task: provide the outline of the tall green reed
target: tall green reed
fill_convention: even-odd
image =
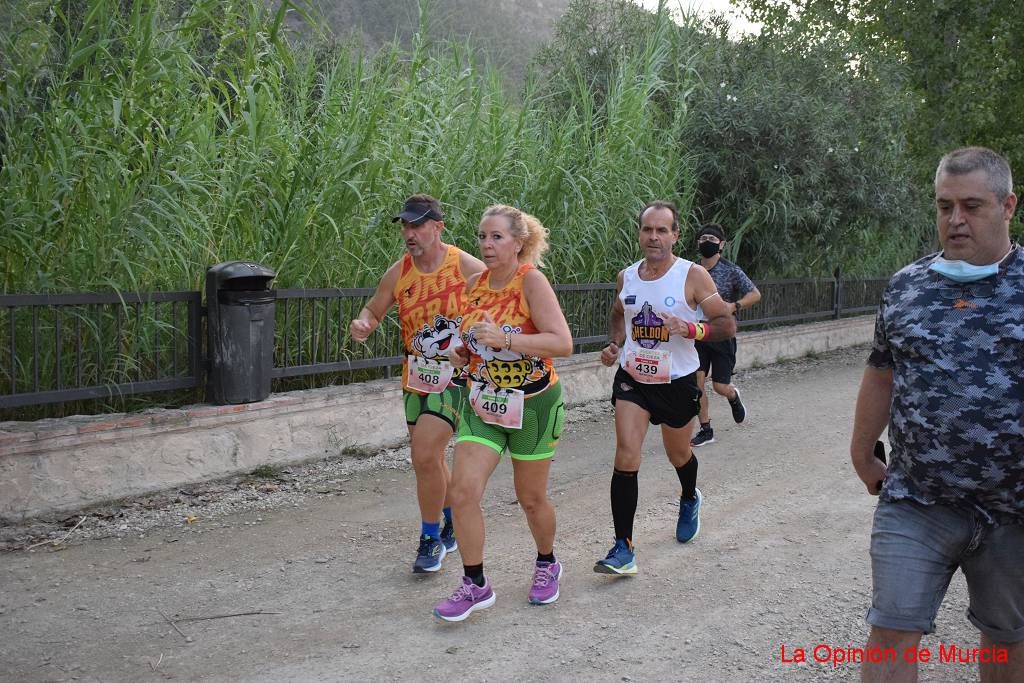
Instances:
[[[231,259],[257,260],[278,271],[277,287],[372,285],[403,248],[390,218],[407,194],[426,191],[443,199],[449,240],[475,251],[476,222],[487,204],[513,203],[538,216],[552,231],[547,273],[554,282],[608,281],[636,252],[634,219],[637,209],[652,198],[672,198],[694,184],[689,156],[678,144],[683,107],[658,107],[658,99],[681,89],[665,84],[666,33],[652,33],[643,51],[620,65],[606,97],[597,102],[579,73],[558,82],[570,107],[556,116],[546,104],[553,90],[534,81],[514,97],[505,92],[498,77],[465,44],[427,41],[422,32],[407,50],[394,43],[371,55],[321,37],[284,39],[284,11],[271,12],[260,0],[143,1],[75,0],[68,2],[30,2],[6,18],[13,30],[4,32],[0,100],[0,253],[4,293],[200,289],[207,266]],[[86,385],[159,375],[158,363],[135,367],[131,358],[168,358],[155,331],[168,322],[142,316],[132,339],[119,337],[116,359],[86,366]],[[27,388],[35,371],[28,347],[19,346],[12,379],[4,365],[0,379]],[[138,406],[136,398],[101,404],[15,412],[15,418]],[[39,362],[45,390],[59,385],[54,352],[46,350]],[[87,349],[100,345],[83,331]]]
[[[77,3],[30,3],[11,20],[18,29],[5,36],[5,84],[0,94],[3,166],[0,172],[5,292],[185,289],[200,288],[206,267],[230,259],[255,259],[278,271],[277,286],[349,286],[369,284],[402,252],[390,218],[403,198],[414,191],[431,192],[445,202],[449,239],[474,250],[476,219],[490,202],[513,203],[535,214],[551,229],[550,278],[562,282],[609,280],[634,252],[633,220],[638,207],[655,196],[674,198],[693,182],[690,158],[677,144],[683,119],[651,104],[663,90],[666,31],[652,35],[644,52],[621,64],[606,100],[595,104],[583,80],[565,80],[565,96],[572,104],[565,115],[553,116],[542,100],[551,93],[530,84],[521,97],[509,97],[497,76],[464,44],[428,42],[421,33],[407,51],[393,43],[372,56],[323,38],[284,40],[283,11],[272,12],[259,0],[181,2],[81,0]]]

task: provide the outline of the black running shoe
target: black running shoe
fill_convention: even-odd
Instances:
[[[729,401],[733,418],[736,423],[738,424],[743,422],[747,414],[744,404],[742,402],[739,391],[734,386],[735,394],[735,398]]]
[[[697,447],[713,443],[715,440],[713,430],[710,426],[705,428],[703,426],[691,440],[691,447]]]

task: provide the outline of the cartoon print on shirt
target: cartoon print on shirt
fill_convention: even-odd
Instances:
[[[516,388],[526,385],[544,376],[544,365],[540,359],[524,356],[519,353],[501,348],[490,347],[478,343],[472,329],[462,336],[466,345],[472,353],[480,356],[483,362],[479,376],[474,379],[502,388]],[[501,326],[502,331],[517,334],[522,332],[522,327]]]
[[[425,325],[415,336],[412,343],[415,353],[420,357],[433,360],[447,360],[449,347],[458,334],[462,318],[461,316],[452,321],[440,315],[434,315],[434,326]]]

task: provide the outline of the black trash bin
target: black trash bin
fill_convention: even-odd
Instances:
[[[218,264],[208,269],[206,279],[207,323],[210,364],[208,378],[208,401],[218,405],[247,403],[264,400],[270,394],[273,363],[276,291],[269,288],[276,273],[261,265],[240,260]]]

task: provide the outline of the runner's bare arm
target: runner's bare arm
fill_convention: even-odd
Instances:
[[[468,364],[470,357],[469,349],[465,346],[460,337],[454,340],[448,351],[448,358],[451,365],[457,369],[461,369]]]
[[[401,268],[401,260],[394,263],[384,275],[371,299],[365,304],[356,318],[350,322],[350,334],[353,340],[364,343],[369,336],[378,326],[395,302],[394,289],[400,276]]]
[[[880,483],[884,480],[887,468],[874,454],[874,445],[888,423],[892,398],[893,372],[891,368],[880,368],[869,365],[865,368],[857,399],[850,448],[851,461],[858,476],[872,495],[879,495]]]
[[[704,341],[718,341],[728,339],[735,336],[737,326],[733,313],[733,305],[725,302],[718,293],[715,285],[709,273],[702,266],[695,264],[689,269],[684,289],[687,301],[694,308],[700,306],[703,311],[706,322],[701,323],[704,327],[703,333],[691,338],[700,339]]]
[[[623,270],[617,274],[615,296],[609,317],[609,325],[608,342],[601,352],[601,360],[604,365],[609,366],[613,365],[618,359],[621,345],[625,342],[625,334],[624,308],[619,297],[623,286],[624,279]]]
[[[464,251],[460,251],[460,270],[464,278],[468,280],[473,276],[478,276],[486,267],[484,263],[479,259]]]
[[[511,334],[506,339],[506,346],[509,350],[526,355],[540,357],[564,357],[572,354],[573,346],[572,336],[554,290],[544,275],[539,270],[530,270],[523,279],[523,293],[530,310],[530,318],[538,332],[534,334]]]

